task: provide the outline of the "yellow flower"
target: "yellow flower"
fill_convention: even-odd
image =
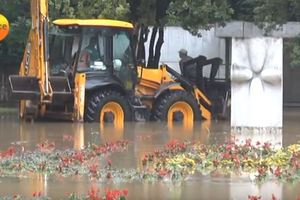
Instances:
[[[254,160],[250,159],[247,159],[242,161],[246,168],[253,168],[255,164]]]
[[[280,167],[288,165],[288,164],[290,157],[288,154],[281,149],[280,149],[276,151],[275,154],[272,155],[268,157],[263,161],[265,161],[267,165],[272,166],[280,166]]]
[[[294,144],[287,147],[288,152],[293,153],[299,152],[300,150],[300,144]]]

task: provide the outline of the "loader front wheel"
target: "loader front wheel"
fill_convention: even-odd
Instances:
[[[178,90],[180,91],[171,91],[165,94],[156,100],[153,110],[152,115],[153,120],[158,121],[163,121],[172,122],[181,121],[184,123],[189,123],[195,121],[200,121],[201,119],[201,113],[200,108],[195,98],[189,93],[183,90]]]
[[[90,122],[98,122],[102,123],[104,122],[108,122],[116,124],[124,123],[124,121],[131,121],[132,119],[132,114],[129,103],[128,102],[123,95],[116,91],[110,90],[104,90],[106,91],[101,91],[97,93],[96,93],[90,97],[87,103],[85,115],[85,121]]]

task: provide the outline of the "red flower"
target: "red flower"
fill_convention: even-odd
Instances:
[[[88,199],[95,200],[101,200],[103,199],[99,196],[99,192],[100,190],[94,185],[92,185],[88,192]]]
[[[15,147],[9,147],[7,150],[2,153],[0,153],[0,160],[2,158],[9,157],[13,156],[16,152],[16,151]]]
[[[34,197],[41,197],[41,192],[35,192],[31,195]]]
[[[95,176],[97,174],[98,168],[98,164],[93,164],[89,166],[89,170],[92,175]]]
[[[129,195],[128,194],[128,189],[120,190],[117,189],[111,190],[106,189],[105,194],[105,200],[110,200],[125,199],[125,196]]]
[[[237,155],[234,155],[233,158],[234,163],[238,166],[240,166],[240,160]]]
[[[107,164],[110,168],[112,164],[112,160],[108,159],[107,160]]]
[[[227,150],[225,151],[229,151],[233,149],[233,144],[227,144],[225,148]]]
[[[106,200],[117,200],[117,199],[121,194],[119,190],[110,190],[112,191],[107,190],[106,193]]]
[[[251,147],[251,141],[252,143],[251,139],[246,139],[246,141],[244,142],[246,142],[245,146],[247,147]]]
[[[248,196],[248,200],[260,200],[261,198],[261,196],[249,195]]]
[[[278,200],[276,196],[273,194],[272,195],[272,200]]]
[[[231,159],[231,155],[228,153],[224,153],[223,155],[223,159]]]
[[[271,148],[271,144],[266,142],[265,142],[263,146],[264,150],[270,150]]]
[[[274,172],[274,174],[276,177],[280,177],[281,175],[281,170],[278,166]]]
[[[72,162],[71,158],[66,157],[62,157],[60,158],[61,160],[60,166],[62,167],[66,167]]]
[[[219,161],[217,160],[213,160],[213,164],[215,168],[216,167],[219,165]]]
[[[126,196],[128,195],[128,189],[124,189],[123,191],[123,195]]]
[[[160,154],[160,150],[156,149],[154,151],[155,156],[158,156]]]
[[[259,176],[264,176],[266,173],[266,169],[264,167],[260,167],[256,170],[258,170]]]
[[[70,135],[68,135],[64,134],[63,137],[63,141],[70,141],[68,142],[74,141],[74,136]]]
[[[6,153],[5,151],[6,156],[10,157],[14,155],[16,153],[16,149],[13,147],[9,147],[6,151]]]
[[[106,176],[107,179],[111,179],[112,177],[112,175],[109,171]]]
[[[84,153],[80,151],[81,152],[76,152],[74,156],[73,155],[73,159],[79,161],[81,163],[84,161],[85,157]]]
[[[46,167],[46,162],[45,161],[38,164],[38,168],[42,171],[44,171]]]
[[[37,146],[38,150],[44,153],[51,153],[55,148],[55,144],[54,142],[50,143],[48,143],[47,139],[46,141],[39,144],[37,144]]]
[[[163,177],[168,174],[168,171],[165,169],[160,169],[158,173],[159,177]]]
[[[172,140],[170,141],[166,144],[167,149],[168,148],[172,148],[170,149],[177,147],[175,146],[179,143],[178,142],[177,140]]]
[[[144,167],[147,163],[147,159],[144,157],[142,160],[142,164]]]

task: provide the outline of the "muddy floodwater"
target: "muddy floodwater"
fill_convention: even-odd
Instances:
[[[204,144],[214,144],[223,143],[234,134],[230,128],[230,121],[215,121],[196,124],[192,127],[183,127],[180,123],[171,127],[164,123],[142,122],[125,124],[123,128],[116,128],[109,125],[102,127],[97,124],[62,122],[43,122],[23,123],[18,120],[17,111],[5,111],[0,114],[0,152],[12,146],[24,148],[24,151],[31,151],[35,149],[37,144],[46,140],[55,143],[55,149],[81,149],[90,143],[99,144],[121,140],[129,140],[129,145],[127,151],[114,153],[110,157],[114,167],[125,169],[141,169],[141,158],[146,154],[161,148],[171,140],[175,139],[179,141],[198,141]],[[264,182],[260,184],[254,183],[246,176],[219,176],[207,174],[208,175],[191,176],[179,182],[165,181],[142,182],[138,181],[123,182],[111,181],[99,181],[93,182],[87,177],[57,177],[42,175],[35,175],[23,177],[0,177],[0,197],[6,197],[18,194],[26,198],[32,197],[33,193],[38,192],[53,199],[60,199],[67,198],[70,193],[86,194],[92,184],[96,184],[100,189],[111,188],[125,188],[129,191],[127,199],[188,199],[248,199],[248,195],[254,195],[261,196],[261,199],[272,199],[272,195],[278,199],[296,200],[300,198],[300,183],[283,183],[276,180]],[[276,145],[284,147],[296,143],[300,140],[300,109],[284,109],[284,124],[283,129],[272,133],[255,134],[252,139],[256,140],[271,141]],[[248,133],[236,134],[243,139],[253,137]]]

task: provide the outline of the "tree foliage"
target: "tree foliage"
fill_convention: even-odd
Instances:
[[[26,37],[24,37],[28,32],[28,28],[30,24],[29,16],[30,14],[29,10],[30,4],[26,1],[21,1],[1,0],[0,13],[4,15],[8,20],[10,24],[10,32],[6,39],[0,42],[0,71],[12,71],[15,69],[14,66],[21,62],[21,56],[24,50],[24,47],[26,43]]]
[[[279,0],[257,0],[255,11],[254,10],[255,18],[254,16],[255,21],[260,22],[264,22],[272,24],[282,24],[288,21],[299,21],[300,19],[300,1],[298,0],[283,0],[285,1]]]
[[[138,53],[138,58],[145,58],[145,50],[142,45],[145,41],[150,40],[154,42],[150,44],[148,63],[149,66],[157,66],[160,55],[160,49],[163,44],[164,25],[179,25],[194,34],[202,34],[198,31],[202,29],[208,30],[217,23],[223,24],[227,21],[232,20],[242,20],[251,21],[256,23],[267,22],[269,28],[271,29],[288,21],[300,21],[300,0],[49,0],[49,12],[51,20],[59,18],[108,18],[125,20],[129,20],[135,25],[136,31],[136,42],[140,50]],[[9,35],[5,40],[0,42],[0,66],[15,65],[20,63],[26,42],[28,30],[30,25],[30,0],[15,1],[9,0],[1,0],[0,13],[4,14],[8,19],[11,26],[11,30]],[[293,42],[295,48],[291,51],[295,53],[295,57],[300,54],[299,42]],[[149,27],[153,27],[151,34],[148,38],[149,31]]]
[[[284,46],[284,52],[287,56],[289,63],[289,67],[294,68],[300,68],[300,39],[298,38],[292,38],[294,39],[289,39],[285,41]]]
[[[49,14],[52,19],[59,18],[97,18],[123,19],[127,19],[127,17],[129,10],[129,4],[124,0],[49,0],[49,7],[50,9]]]
[[[253,22],[255,16],[254,11],[257,1],[258,0],[230,0],[228,1],[230,5],[230,6],[233,11],[232,18],[234,20],[240,20]]]
[[[196,0],[198,1],[190,0],[176,0],[171,3],[168,12],[170,23],[178,24],[193,34],[201,35],[199,31],[202,29],[208,30],[213,27],[217,23],[223,24],[230,19],[233,12],[228,2],[223,0]]]
[[[298,0],[256,0],[257,2],[254,12],[254,21],[267,31],[272,31],[270,30],[281,28],[281,25],[289,21],[300,21],[300,1]],[[289,41],[285,43],[285,52],[290,54],[291,64],[290,62],[291,67],[295,68],[296,67],[300,68],[300,34],[299,37],[293,40],[289,40]]]

